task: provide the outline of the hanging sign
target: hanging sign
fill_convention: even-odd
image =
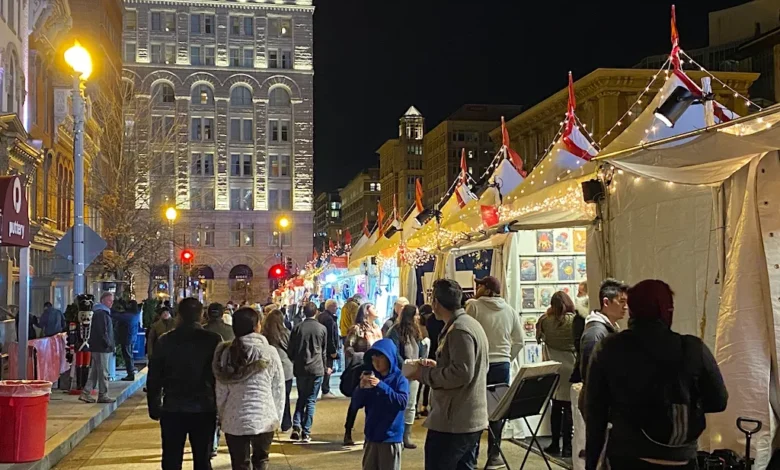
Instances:
[[[2,211],[0,214],[0,246],[7,246],[28,247],[30,244],[30,227],[28,209],[28,203],[25,188],[19,175],[0,177],[0,197],[4,198],[1,205]]]
[[[348,260],[347,256],[332,256],[330,259],[329,263],[332,267],[337,268],[341,268],[346,269],[348,265]]]

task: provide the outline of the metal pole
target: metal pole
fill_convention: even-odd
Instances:
[[[169,271],[168,278],[168,284],[169,296],[171,303],[171,307],[175,302],[177,297],[177,293],[175,292],[174,277],[174,237],[173,220],[170,223],[170,229],[169,252],[169,260],[168,267]]]
[[[20,279],[19,314],[18,349],[18,369],[17,378],[22,381],[27,379],[28,358],[27,349],[29,339],[28,335],[29,331],[29,284],[30,278],[29,274],[30,258],[30,247],[24,247],[20,249]]]
[[[72,95],[74,128],[74,210],[73,253],[74,275],[74,295],[86,294],[84,252],[84,132],[85,108],[82,90],[84,84],[77,74],[74,78],[74,86]]]

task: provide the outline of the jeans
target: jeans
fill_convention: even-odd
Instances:
[[[218,450],[221,433],[221,429],[219,423],[217,423],[215,427],[214,439],[212,449],[212,453],[217,453]]]
[[[404,413],[404,424],[413,426],[416,412],[417,396],[417,392],[421,382],[414,380],[408,380],[409,385],[408,400]]]
[[[292,426],[292,422],[290,404],[290,395],[292,387],[293,380],[292,379],[285,381],[285,403],[282,421],[281,426],[281,431],[284,432],[288,431]]]
[[[330,393],[330,382],[331,374],[327,374],[327,367],[333,369],[334,359],[329,356],[326,360],[326,369],[324,377],[323,375],[322,388],[322,394],[324,395]]]
[[[267,468],[269,460],[269,451],[274,435],[273,431],[256,435],[238,436],[226,434],[226,439],[231,459],[232,470],[259,470]]]
[[[640,459],[627,458],[623,457],[609,457],[610,470],[691,470],[695,470],[697,467],[696,461],[690,461],[687,465],[679,466],[668,466],[655,464],[644,461]]]
[[[91,355],[91,360],[88,378],[83,388],[83,394],[87,395],[91,394],[92,390],[97,386],[99,397],[107,396],[108,392],[108,384],[109,364],[112,353],[97,353],[93,352]]]
[[[510,362],[502,362],[500,363],[490,363],[487,375],[487,385],[504,384],[509,384],[510,380]],[[502,433],[504,425],[504,421],[490,421],[489,425],[492,432],[488,434],[488,456],[489,458],[499,454]]]
[[[311,428],[315,411],[316,402],[323,379],[322,375],[317,377],[296,377],[297,385],[298,397],[293,418],[293,428],[298,429],[302,429],[303,434],[310,435]]]
[[[425,443],[425,470],[477,470],[477,458],[479,451],[479,443],[482,431],[464,434],[447,433],[428,430]]]
[[[134,376],[134,362],[133,358],[132,351],[133,346],[129,344],[127,345],[121,345],[121,351],[128,377],[133,378]]]
[[[192,452],[193,470],[212,470],[210,458],[212,449],[216,423],[216,412],[204,413],[192,413],[162,412],[160,419],[162,442],[162,470],[181,470],[185,443],[188,435]]]

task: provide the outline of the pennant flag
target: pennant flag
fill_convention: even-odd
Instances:
[[[511,148],[510,143],[510,139],[507,127],[505,121],[504,117],[502,115],[501,119],[502,139],[502,145],[506,150],[509,159],[512,164],[521,176],[525,177],[527,174],[523,169],[523,163],[521,158],[519,154]]]
[[[680,52],[679,41],[679,32],[677,28],[676,21],[676,10],[675,5],[671,5],[671,36],[672,50],[670,56],[670,58],[674,71],[681,70]]]
[[[344,241],[345,245],[351,245],[352,241],[352,237],[350,232],[348,231],[350,230],[346,230],[344,234]]]
[[[499,221],[499,215],[498,210],[495,206],[489,205],[480,205],[481,213],[481,217],[483,222],[486,227],[491,227],[497,225]]]
[[[476,196],[472,193],[468,186],[461,181],[458,184],[455,190],[455,194],[458,204],[461,209],[465,207],[470,201],[476,200]]]
[[[312,256],[314,257],[311,259],[315,260],[319,257],[319,253],[317,252],[316,248],[314,248]]]
[[[386,215],[384,210],[381,204],[381,202],[378,202],[377,219],[377,226],[380,232],[382,231],[383,224],[385,216]]]
[[[392,221],[395,221],[399,219],[397,204],[397,196],[395,193],[393,196],[393,206]]]
[[[422,200],[423,198],[423,191],[421,183],[421,179],[417,178],[415,184],[415,203],[417,211],[420,213],[422,212],[424,208]]]
[[[461,172],[460,176],[462,184],[467,184],[468,182],[467,177],[468,173],[468,169],[466,163],[466,152],[465,148],[463,148],[461,154],[461,159],[460,164]]]
[[[333,240],[329,240],[328,242],[329,248],[330,251],[334,250],[334,244]]]
[[[569,95],[567,115],[566,121],[562,137],[562,141],[567,151],[572,154],[589,162],[598,152],[578,128],[575,112],[576,104],[572,74],[569,71],[568,95]]]
[[[368,219],[367,214],[365,214],[362,229],[363,234],[366,238],[370,238],[370,234],[368,226]]]

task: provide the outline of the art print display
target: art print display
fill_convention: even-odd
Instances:
[[[537,287],[524,287],[521,289],[522,303],[522,309],[537,309]]]
[[[566,294],[571,298],[574,299],[574,294],[576,294],[576,289],[575,291],[572,285],[558,285],[556,288],[556,292],[562,292]]]
[[[552,230],[547,231],[543,230],[538,230],[536,233],[536,251],[539,253],[551,253],[554,251],[553,232]]]
[[[569,229],[557,229],[553,231],[554,239],[554,251],[556,252],[567,253],[571,252],[571,234]]]
[[[557,272],[557,263],[556,258],[548,257],[539,257],[538,260],[538,276],[540,281],[554,281],[558,280],[556,272]]]
[[[586,256],[578,256],[574,258],[575,266],[575,280],[580,281],[587,279],[587,275]]]
[[[569,257],[565,258],[557,258],[557,269],[558,275],[557,280],[564,281],[573,281],[575,278],[575,274],[574,259]]]
[[[524,363],[528,364],[541,362],[541,347],[538,343],[532,342],[533,343],[526,342],[524,345]]]
[[[539,294],[538,297],[538,304],[539,308],[543,309],[547,309],[550,305],[552,295],[556,292],[556,288],[553,286],[540,286],[538,289]]]
[[[573,231],[573,251],[576,253],[586,253],[586,229],[582,228],[575,228]]]
[[[520,271],[521,281],[537,281],[537,275],[536,258],[521,258],[520,263]]]
[[[536,340],[536,327],[538,319],[537,315],[521,315],[521,321],[523,330],[524,340]]]

